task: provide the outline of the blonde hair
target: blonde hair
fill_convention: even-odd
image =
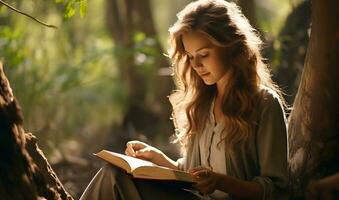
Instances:
[[[226,145],[226,150],[232,150],[236,143],[244,143],[249,137],[252,131],[252,126],[254,122],[255,108],[258,98],[260,87],[264,86],[276,92],[281,98],[281,93],[278,88],[271,79],[269,70],[266,64],[263,63],[263,59],[260,52],[262,42],[256,32],[249,23],[236,4],[227,2],[222,0],[199,0],[189,4],[181,11],[177,14],[178,20],[169,30],[170,34],[170,44],[169,55],[172,61],[174,72],[174,79],[178,89],[169,97],[173,107],[173,118],[176,129],[176,138],[175,142],[180,142],[184,150],[186,150],[190,137],[196,134],[202,133],[208,118],[210,107],[216,92],[216,85],[206,85],[191,67],[182,42],[182,35],[189,32],[195,31],[203,34],[214,44],[224,49],[223,54],[225,64],[229,69],[230,77],[229,82],[226,87],[225,93],[222,99],[222,112],[224,116],[225,128],[227,125],[227,134],[223,131],[223,139]]]

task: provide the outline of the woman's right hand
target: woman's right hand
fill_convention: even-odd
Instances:
[[[167,157],[163,152],[156,148],[152,146],[140,141],[134,140],[135,141],[131,141],[127,142],[125,152],[126,155],[149,161],[160,166],[168,167],[170,168],[177,169],[177,165],[176,162]]]
[[[134,140],[135,141],[131,141],[127,142],[125,152],[126,155],[150,161],[156,163],[158,159],[162,157],[163,155],[163,153],[158,149],[152,146],[140,141]]]

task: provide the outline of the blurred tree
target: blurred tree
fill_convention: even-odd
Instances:
[[[154,137],[154,133],[165,133],[166,139],[172,132],[172,126],[169,120],[170,114],[170,105],[166,97],[170,92],[172,88],[172,80],[169,72],[166,72],[170,65],[163,54],[163,51],[158,38],[155,28],[152,15],[150,1],[126,0],[122,1],[116,0],[107,0],[107,12],[107,24],[111,32],[115,43],[116,49],[115,54],[116,62],[120,69],[128,99],[126,110],[122,125],[122,130],[123,134],[132,134],[131,138],[137,138],[139,134],[148,137]],[[160,76],[159,72],[161,73],[165,71],[165,76]]]
[[[306,50],[309,37],[308,31],[310,27],[311,13],[311,0],[306,0],[301,3],[294,9],[292,11],[287,18],[285,24],[280,32],[278,36],[280,49],[277,52],[276,58],[272,58],[277,64],[276,69],[274,72],[274,78],[277,83],[281,86],[286,94],[286,99],[289,105],[292,105],[295,97],[300,80],[300,76],[303,68],[303,65],[306,54]]]
[[[312,0],[312,26],[310,40],[307,51],[305,63],[300,84],[289,120],[289,148],[290,152],[289,161],[290,183],[293,194],[293,199],[304,199],[307,185],[309,184],[310,180],[317,179],[339,172],[339,106],[339,92],[338,71],[339,39],[338,35],[339,25],[339,1],[335,0]],[[327,199],[338,199],[338,196],[333,196]],[[336,194],[338,195],[338,189]]]
[[[110,130],[113,123],[119,123],[123,109],[124,95],[112,54],[113,44],[104,24],[104,13],[98,15],[97,10],[103,10],[104,0],[90,1],[91,10],[82,19],[78,17],[64,18],[64,5],[42,0],[32,1],[15,0],[10,3],[16,7],[33,15],[42,20],[58,26],[58,30],[46,28],[2,6],[0,10],[0,59],[4,61],[6,71],[14,92],[20,103],[25,117],[25,128],[34,134],[39,140],[39,144],[55,170],[57,165],[58,174],[67,190],[76,198],[81,194],[96,170],[91,169],[93,164],[100,164],[91,160],[83,163],[79,156],[93,157],[92,153],[101,148]],[[79,6],[76,2],[75,7]],[[82,162],[73,162],[79,160]]]
[[[75,147],[66,143],[82,137],[94,137],[98,139],[104,137],[112,123],[118,123],[124,98],[120,88],[120,81],[114,65],[114,60],[111,54],[113,47],[112,41],[104,26],[104,17],[94,11],[103,7],[103,0],[90,3],[93,10],[81,19],[77,17],[64,19],[64,5],[51,2],[17,0],[12,2],[14,6],[35,16],[57,25],[59,29],[55,30],[46,28],[22,16],[7,9],[3,6],[0,10],[0,59],[3,60],[14,91],[21,104],[26,117],[26,128],[34,133],[38,137],[47,156],[58,155],[54,160],[60,159],[66,150],[62,145],[73,148],[72,153],[79,154],[82,150],[82,145]],[[86,150],[91,151],[94,145],[90,148],[86,146]],[[97,145],[101,145],[99,140]]]

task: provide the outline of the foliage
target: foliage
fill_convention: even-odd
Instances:
[[[76,11],[76,5],[80,6],[79,7],[79,12],[81,17],[84,17],[87,11],[87,0],[66,0],[68,1],[62,0],[55,0],[56,3],[60,3],[64,4],[65,8],[64,9],[64,17],[68,19],[75,15]]]
[[[62,20],[63,10],[51,3],[39,4],[38,2],[33,4],[34,15],[58,25],[59,30],[50,30],[5,9],[1,8],[0,13],[0,21],[6,20],[7,24],[1,23],[0,30],[0,59],[4,62],[6,71],[8,75],[15,94],[22,106],[25,117],[25,129],[37,135],[45,151],[53,153],[47,150],[53,149],[70,140],[83,137],[89,138],[108,133],[112,123],[119,123],[123,112],[125,99],[124,88],[121,82],[118,69],[115,65],[112,55],[114,46],[109,36],[104,29],[103,16],[96,13],[90,13],[82,19],[74,18]],[[32,2],[18,1],[16,5],[25,9]],[[99,9],[103,1],[90,2],[93,8]]]
[[[264,37],[266,51],[265,54],[269,59],[269,63],[272,68],[275,74],[278,70],[281,60],[281,50],[282,46],[281,41],[287,41],[289,36],[285,35],[283,39],[279,34],[284,27],[286,18],[290,13],[293,10],[302,2],[306,0],[272,0],[268,1],[264,0],[256,0],[256,15],[260,30]]]

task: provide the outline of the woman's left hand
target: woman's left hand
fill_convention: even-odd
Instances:
[[[202,193],[205,194],[209,194],[213,193],[216,189],[218,180],[218,174],[217,174],[210,169],[203,167],[198,167],[190,170],[189,173],[190,173],[194,176],[197,181],[197,184],[193,185]]]

